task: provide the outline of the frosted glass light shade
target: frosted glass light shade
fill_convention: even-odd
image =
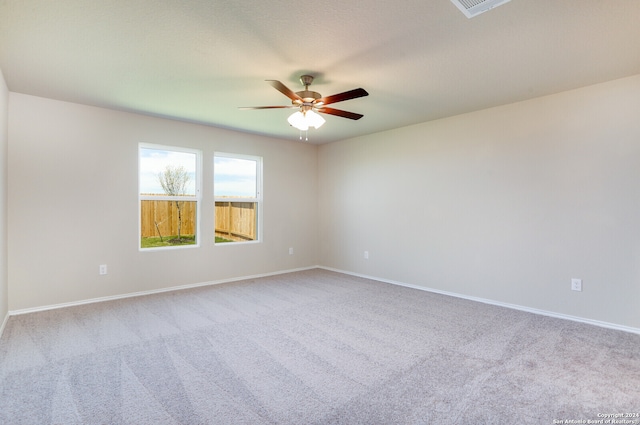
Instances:
[[[310,110],[306,112],[306,117],[308,125],[309,126],[311,126],[317,129],[318,128],[322,126],[325,122],[325,119],[315,112],[311,110]]]
[[[288,118],[288,121],[292,126],[301,131],[305,131],[308,130],[308,124],[303,113],[299,111],[298,111],[294,113]]]
[[[298,111],[292,114],[288,119],[288,121],[292,126],[301,131],[307,131],[309,127],[313,127],[317,129],[324,124],[325,120],[318,114],[310,110],[305,112]]]

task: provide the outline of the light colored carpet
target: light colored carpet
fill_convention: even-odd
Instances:
[[[322,270],[312,270],[259,279],[10,317],[0,344],[0,423],[5,424],[513,424],[552,424],[554,420],[597,420],[599,414],[640,412],[640,336],[463,300]]]

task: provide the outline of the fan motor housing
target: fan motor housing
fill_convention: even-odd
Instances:
[[[310,75],[302,75],[300,78],[300,82],[305,86],[305,90],[297,92],[295,93],[302,99],[304,104],[313,104],[316,100],[322,97],[318,92],[308,90],[309,86],[313,83],[314,77]]]
[[[318,92],[305,90],[301,91],[295,93],[302,98],[305,103],[308,102],[312,102],[322,97]]]

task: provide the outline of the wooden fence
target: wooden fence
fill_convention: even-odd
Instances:
[[[257,235],[256,214],[256,203],[248,202],[215,202],[215,229],[216,235],[234,240],[255,240]]]
[[[233,240],[255,240],[257,236],[257,208],[255,203],[249,202],[215,202],[215,231],[216,235]],[[143,200],[141,204],[141,237],[176,236],[178,232],[178,210],[175,201]],[[196,210],[197,206],[195,201],[179,201],[181,206],[182,223],[181,235],[195,235],[196,219]]]
[[[141,203],[141,237],[176,236],[178,233],[178,209],[175,201],[149,200],[143,200]],[[179,201],[181,208],[182,224],[181,231],[181,235],[191,235],[195,234],[196,220],[196,201]]]

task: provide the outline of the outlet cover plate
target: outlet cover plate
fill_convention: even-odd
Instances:
[[[572,278],[571,281],[571,289],[574,291],[582,291],[582,279]]]

